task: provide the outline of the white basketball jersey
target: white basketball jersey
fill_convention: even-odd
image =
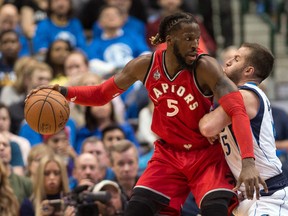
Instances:
[[[276,155],[276,149],[274,135],[274,126],[270,102],[264,92],[254,84],[250,83],[247,83],[243,86],[238,88],[252,91],[259,97],[260,105],[257,115],[252,119],[250,120],[252,132],[254,149],[256,167],[259,172],[261,177],[266,180],[279,174],[282,173],[282,165],[279,159]],[[242,166],[239,146],[236,141],[234,134],[233,134],[231,125],[223,129],[223,130],[220,134],[220,141],[226,157],[227,162],[232,172],[236,179],[239,177]],[[244,185],[242,184],[240,191],[244,190]]]

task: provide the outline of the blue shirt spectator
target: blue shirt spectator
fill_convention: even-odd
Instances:
[[[35,35],[33,39],[34,51],[37,53],[42,50],[46,50],[54,40],[61,39],[68,41],[72,45],[70,46],[76,47],[81,49],[85,49],[85,47],[86,41],[84,36],[83,29],[80,22],[77,18],[73,18],[68,21],[67,25],[63,26],[58,26],[54,23],[52,21],[50,18],[48,18],[38,23],[37,28]]]
[[[91,43],[87,48],[87,53],[90,60],[94,59],[98,59],[111,64],[116,68],[123,68],[129,61],[138,56],[151,51],[145,41],[140,38],[137,38],[130,34],[124,32],[126,31],[118,30],[118,36],[111,38],[106,38],[102,35],[101,37],[94,39]]]
[[[132,16],[128,16],[128,17],[122,28],[125,33],[136,35],[137,37],[145,40],[146,31],[146,27],[145,23],[138,19]],[[102,35],[103,31],[98,22],[95,22],[92,28],[93,32],[93,38],[98,38]]]

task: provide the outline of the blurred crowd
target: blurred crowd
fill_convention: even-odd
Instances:
[[[219,59],[220,63],[224,63],[234,43],[233,20],[230,0],[148,0],[4,0],[0,0],[0,197],[0,214],[4,216],[57,215],[81,215],[81,205],[91,205],[90,213],[95,211],[95,215],[122,215],[135,183],[144,170],[153,153],[153,143],[158,137],[150,131],[153,108],[143,84],[137,82],[123,94],[104,106],[96,107],[86,107],[70,103],[70,117],[65,128],[56,134],[42,136],[31,129],[25,121],[24,113],[25,97],[33,89],[40,85],[59,84],[64,86],[87,85],[95,85],[119,72],[133,58],[165,48],[165,43],[157,47],[151,45],[149,39],[157,34],[159,22],[162,18],[177,11],[187,11],[195,15],[199,21],[201,29],[200,49]],[[217,41],[213,20],[215,13],[213,4],[217,4],[220,23],[221,45]],[[95,194],[102,191],[109,191],[109,198],[104,199],[93,196],[93,205],[86,200],[82,193]],[[197,207],[189,205],[193,212],[197,214]],[[224,51],[217,56],[219,49]],[[67,201],[67,197],[73,199]]]

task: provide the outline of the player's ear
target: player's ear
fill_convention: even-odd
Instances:
[[[166,41],[167,45],[171,45],[172,43],[172,39],[171,35],[167,35],[166,37]]]
[[[249,66],[245,68],[245,72],[244,72],[246,76],[250,76],[253,75],[255,70],[254,67],[250,66]]]

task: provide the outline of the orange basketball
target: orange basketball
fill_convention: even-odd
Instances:
[[[66,100],[64,96],[57,91],[50,89],[41,89],[35,93],[30,96],[26,101],[24,110],[25,118],[30,127],[35,131],[39,133],[44,135],[57,133],[64,128],[68,120],[70,114],[70,110],[68,101]]]

